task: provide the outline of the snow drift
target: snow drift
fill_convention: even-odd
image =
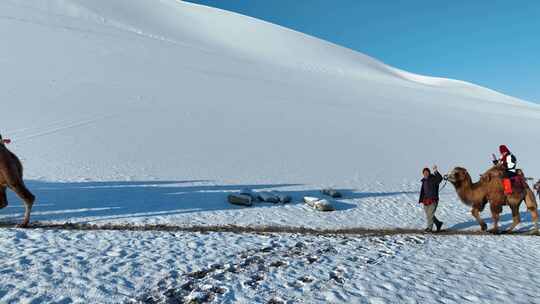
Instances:
[[[23,158],[28,176],[34,179],[75,181],[88,180],[209,179],[237,182],[296,182],[355,185],[368,181],[415,180],[421,167],[437,162],[444,169],[458,164],[478,171],[489,165],[489,156],[503,141],[512,148],[529,174],[539,174],[540,164],[534,159],[540,147],[534,127],[540,120],[540,107],[466,82],[417,75],[396,69],[357,52],[290,30],[252,18],[212,8],[171,0],[154,1],[148,0],[9,0],[0,2],[0,34],[4,42],[0,52],[0,100],[3,111],[1,130],[5,136],[14,138],[13,150]]]

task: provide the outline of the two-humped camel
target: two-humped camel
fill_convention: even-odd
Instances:
[[[531,214],[534,226],[532,233],[539,234],[537,204],[534,194],[525,181],[516,187],[511,195],[505,195],[502,180],[504,173],[504,169],[494,166],[484,173],[478,182],[473,182],[471,177],[465,168],[457,167],[453,169],[451,173],[447,175],[447,179],[453,184],[461,201],[467,205],[472,207],[471,213],[475,217],[483,231],[487,230],[487,224],[480,218],[480,213],[489,202],[492,215],[493,225],[491,232],[498,233],[498,224],[503,205],[507,205],[512,209],[513,223],[506,232],[511,232],[520,222],[520,216],[519,209],[521,202],[525,201],[527,208]]]

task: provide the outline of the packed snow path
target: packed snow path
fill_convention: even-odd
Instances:
[[[121,224],[107,224],[99,225],[82,223],[82,224],[67,223],[61,224],[35,222],[23,229],[29,230],[56,230],[79,231],[123,231],[146,232],[150,231],[157,232],[165,232],[178,233],[182,232],[193,233],[210,233],[214,232],[245,234],[262,234],[266,233],[283,234],[292,234],[312,236],[351,236],[349,235],[360,236],[427,235],[440,236],[497,236],[501,235],[514,236],[525,236],[538,237],[539,235],[533,231],[511,232],[500,231],[499,233],[493,233],[485,231],[465,230],[453,230],[443,229],[435,233],[430,232],[426,232],[422,229],[392,228],[373,229],[363,228],[327,229],[315,229],[303,227],[271,226],[236,226],[232,225],[220,226],[178,226],[169,224],[161,225],[143,225]],[[15,223],[0,223],[0,228],[19,228],[19,225]]]

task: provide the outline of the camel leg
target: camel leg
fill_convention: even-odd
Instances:
[[[530,210],[532,218],[532,219],[534,226],[532,231],[530,232],[531,234],[540,235],[539,227],[538,222],[538,211],[536,210]]]
[[[0,186],[0,209],[1,209],[5,208],[8,204],[6,192],[6,187],[4,186]]]
[[[473,208],[471,211],[472,216],[476,219],[480,226],[482,231],[486,231],[487,230],[487,226],[485,222],[484,222],[480,216],[480,210],[476,208]]]
[[[18,226],[21,227],[27,227],[30,219],[30,215],[33,204],[35,200],[35,196],[27,189],[23,182],[21,182],[14,185],[10,185],[10,188],[24,201],[25,207],[25,212],[23,222]]]
[[[500,205],[491,203],[490,205],[491,213],[492,213],[493,227],[490,231],[492,233],[497,234],[499,231],[498,227],[498,223],[500,218],[500,214],[502,211],[502,206]]]
[[[537,204],[535,196],[533,192],[529,189],[527,189],[527,192],[525,197],[525,201],[527,208],[531,214],[532,219],[534,226],[533,230],[530,232],[533,234],[539,234],[538,217]]]
[[[506,233],[509,233],[513,231],[517,225],[519,225],[521,218],[520,219],[519,209],[519,205],[511,205],[510,207],[512,212],[512,216],[513,222],[511,226],[506,231]]]

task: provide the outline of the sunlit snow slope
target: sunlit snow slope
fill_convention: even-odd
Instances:
[[[535,138],[540,120],[540,107],[466,82],[420,76],[393,68],[364,55],[303,34],[255,19],[217,9],[171,0],[5,0],[0,2],[0,74],[1,132],[15,141],[11,148],[23,158],[27,176],[33,179],[60,180],[88,180],[208,179],[238,182],[282,182],[352,184],[368,180],[381,181],[417,179],[419,168],[437,162],[444,170],[458,164],[472,169],[475,173],[489,165],[489,155],[502,143],[508,144],[531,175],[540,173],[540,164],[534,160],[540,149],[540,142]]]

